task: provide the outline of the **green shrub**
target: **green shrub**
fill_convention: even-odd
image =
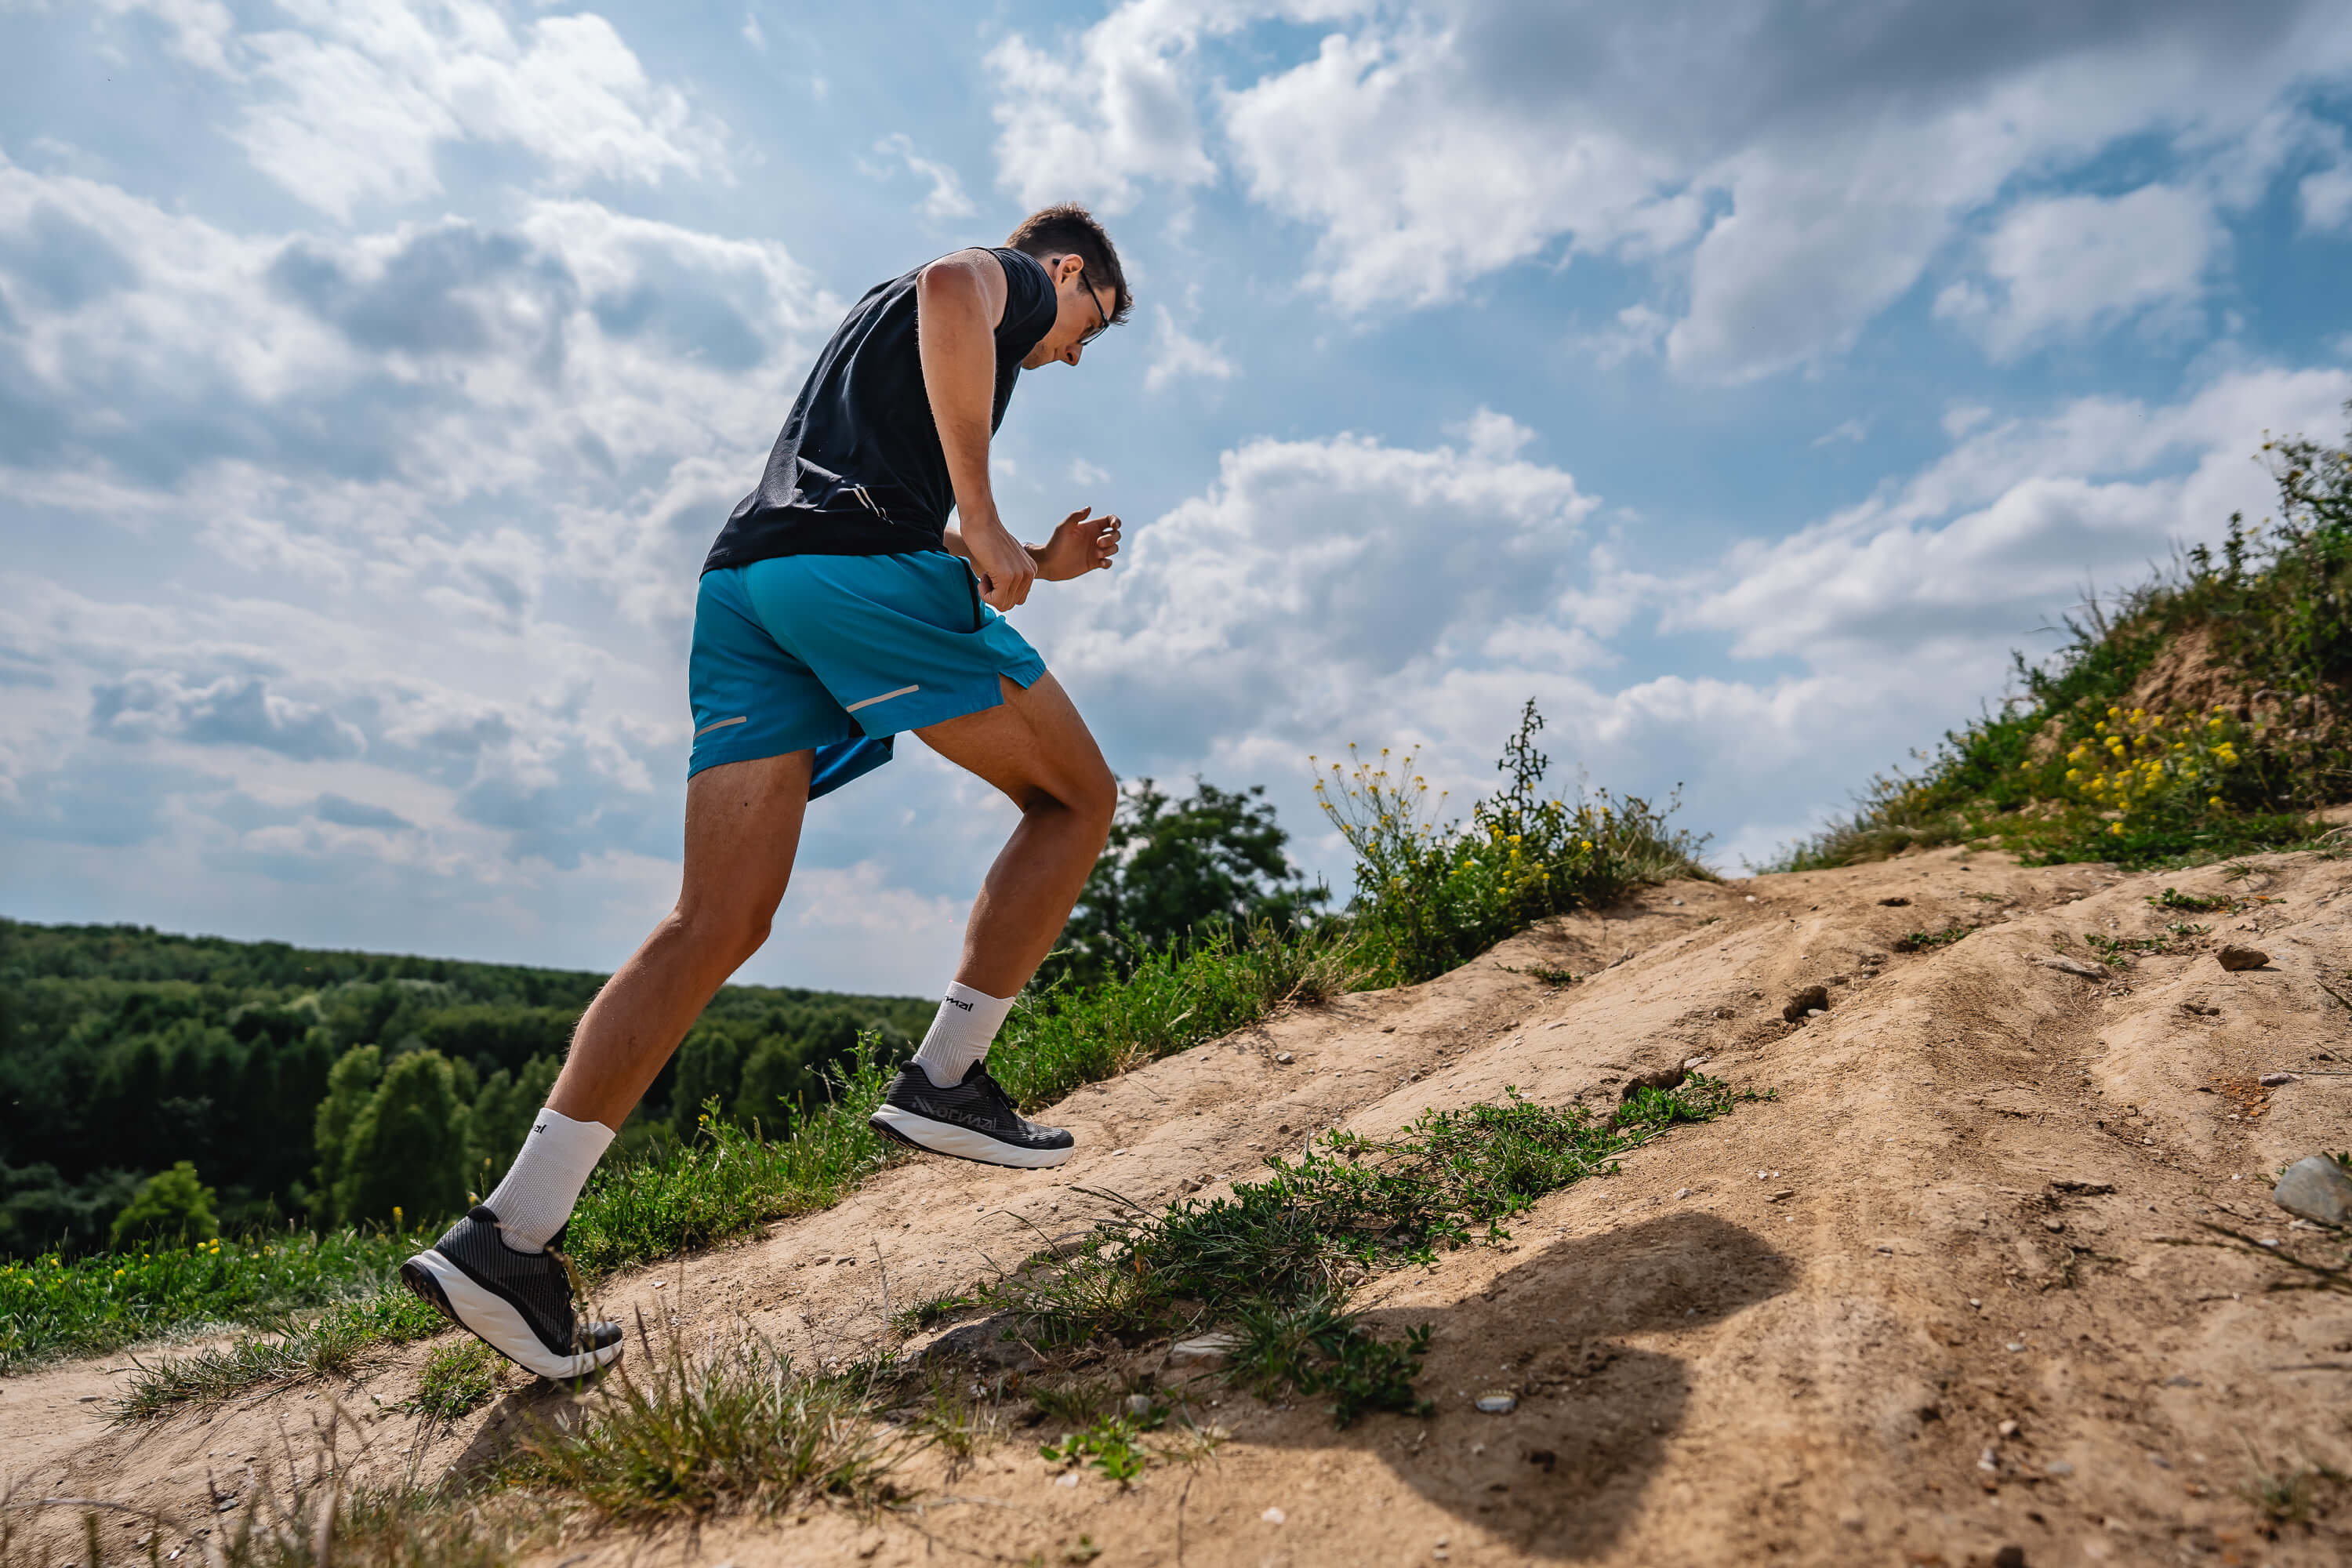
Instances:
[[[148,1179],[113,1220],[109,1237],[115,1249],[126,1250],[141,1243],[184,1246],[215,1237],[218,1230],[212,1189],[202,1184],[193,1163],[183,1161]]]
[[[1497,766],[1509,781],[1505,790],[1475,804],[1468,826],[1441,821],[1444,795],[1433,798],[1410,753],[1392,765],[1387,747],[1375,759],[1329,764],[1330,779],[1317,778],[1316,797],[1356,857],[1356,897],[1349,912],[1358,959],[1373,984],[1412,984],[1447,972],[1546,916],[1612,903],[1635,887],[1680,877],[1714,878],[1699,858],[1706,839],[1668,826],[1676,801],[1660,810],[1640,797],[1616,798],[1604,790],[1572,801],[1539,793],[1549,761],[1533,744],[1544,722],[1530,699]]]

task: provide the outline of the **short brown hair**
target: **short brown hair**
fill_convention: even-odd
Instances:
[[[1084,262],[1086,281],[1092,287],[1109,287],[1115,295],[1115,307],[1108,315],[1112,323],[1127,321],[1132,308],[1132,300],[1116,248],[1104,228],[1084,206],[1070,202],[1045,207],[1027,216],[1006,239],[1005,246],[1042,260],[1054,256],[1075,255]]]

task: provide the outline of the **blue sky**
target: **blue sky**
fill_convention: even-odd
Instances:
[[[1231,0],[978,7],[0,0],[0,911],[588,967],[615,963],[672,898],[686,739],[683,669],[696,565],[759,466],[814,350],[864,288],[1061,198],[1091,203],[1122,245],[1139,309],[1080,365],[1024,376],[996,448],[1000,504],[1031,538],[1081,503],[1129,520],[1118,571],[1041,593],[1018,615],[1126,774],[1267,785],[1308,863],[1344,884],[1345,863],[1309,804],[1307,753],[1415,746],[1433,784],[1475,795],[1521,700],[1539,700],[1557,778],[1684,798],[1729,868],[1806,830],[1866,778],[2001,694],[2010,648],[2046,651],[2055,617],[2269,498],[2254,453],[2265,429],[2336,435],[2352,377],[2352,13],[2325,4],[1433,4]],[[910,744],[892,767],[814,808],[796,883],[751,980],[922,992],[937,984],[1010,809]]]

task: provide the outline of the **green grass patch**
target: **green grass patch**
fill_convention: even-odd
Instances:
[[[1972,924],[1956,922],[1937,931],[1913,931],[1894,943],[1896,950],[1906,952],[1917,952],[1952,944],[1963,939],[1979,928]]]
[[[2234,912],[2242,901],[2226,895],[2200,896],[2183,894],[2170,887],[2166,887],[2159,895],[2147,897],[2145,900],[2149,906],[2159,910],[2198,912]]]
[[[1497,964],[1504,971],[1534,978],[1553,988],[1565,988],[1577,983],[1582,977],[1565,968],[1538,964],[1521,966]]]
[[[1155,1212],[1099,1194],[1118,1206],[1069,1255],[1041,1254],[979,1293],[987,1305],[1012,1313],[1034,1343],[1067,1346],[1103,1337],[1134,1343],[1224,1324],[1240,1328],[1252,1351],[1236,1372],[1261,1388],[1334,1395],[1334,1415],[1345,1422],[1368,1410],[1415,1408],[1409,1386],[1426,1341],[1384,1344],[1345,1307],[1349,1292],[1372,1267],[1433,1259],[1439,1249],[1507,1239],[1507,1223],[1543,1195],[1585,1177],[1615,1170],[1616,1157],[1678,1124],[1713,1120],[1746,1098],[1719,1081],[1696,1075],[1673,1092],[1642,1089],[1612,1116],[1597,1120],[1580,1107],[1545,1108],[1509,1091],[1506,1102],[1426,1112],[1394,1139],[1330,1133],[1297,1160],[1270,1160],[1271,1174],[1214,1200],[1181,1199]]]
[[[280,1325],[289,1314],[371,1294],[388,1286],[400,1262],[427,1238],[345,1230],[326,1235],[268,1233],[237,1241],[211,1241],[191,1247],[67,1258],[55,1254],[0,1265],[0,1375],[51,1356],[101,1354],[132,1342],[218,1325],[260,1327]]]
[[[420,1373],[413,1407],[431,1419],[446,1422],[461,1417],[491,1399],[499,1389],[503,1362],[487,1344],[465,1335],[430,1352]]]

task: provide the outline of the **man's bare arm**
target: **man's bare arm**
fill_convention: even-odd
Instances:
[[[919,361],[932,416],[942,444],[956,501],[959,528],[949,537],[971,563],[988,602],[1002,612],[1024,602],[1036,573],[1035,562],[1003,525],[993,500],[988,465],[996,362],[993,331],[1003,317],[1008,287],[1001,261],[985,250],[969,249],[934,261],[924,269],[917,283]]]

